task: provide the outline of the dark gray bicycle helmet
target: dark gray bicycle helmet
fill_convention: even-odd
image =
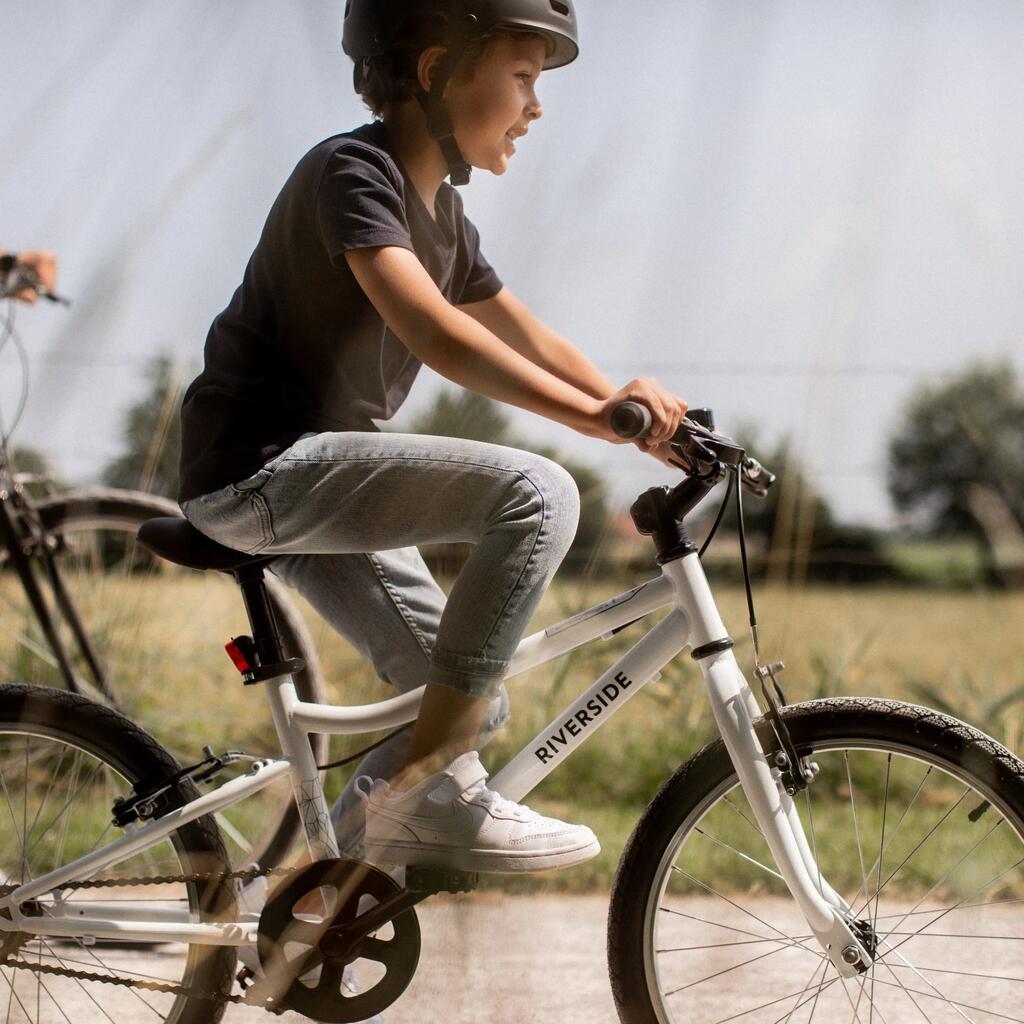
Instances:
[[[452,184],[459,185],[469,183],[471,170],[458,147],[443,97],[446,86],[468,46],[474,41],[496,29],[504,28],[539,34],[546,39],[549,48],[544,70],[562,67],[575,60],[579,52],[577,21],[572,0],[346,0],[342,49],[356,62],[355,79],[357,90],[360,84],[363,62],[385,53],[401,39],[408,25],[416,19],[435,14],[446,18],[445,34],[441,43],[448,50],[432,81],[430,93],[418,97],[426,113],[430,134],[440,145],[448,162]]]

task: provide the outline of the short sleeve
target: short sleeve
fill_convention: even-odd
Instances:
[[[349,144],[334,151],[326,162],[317,194],[315,213],[318,231],[332,264],[341,266],[346,252],[358,249],[392,245],[414,250],[400,185],[395,180],[397,174],[383,154],[366,147]]]
[[[468,268],[465,284],[455,304],[463,305],[484,301],[493,297],[501,291],[502,283],[497,274],[481,252],[479,234],[473,223],[463,216],[463,225]]]

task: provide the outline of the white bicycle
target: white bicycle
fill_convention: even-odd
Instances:
[[[741,513],[741,485],[763,492],[772,476],[704,421],[685,420],[674,442],[684,481],[645,492],[632,507],[634,521],[655,542],[662,575],[520,642],[509,678],[667,607],[670,611],[489,782],[508,799],[521,800],[687,647],[701,669],[720,736],[681,765],[644,811],[621,859],[611,900],[608,949],[611,980],[621,1019],[628,1024],[679,1021],[802,1021],[1021,1020],[1024,979],[1024,763],[983,733],[930,709],[878,698],[838,698],[787,706],[776,679],[780,666],[757,664],[753,678],[764,708],[738,666],[684,519],[727,473]],[[202,762],[182,769],[148,734],[115,711],[69,693],[11,684],[0,688],[0,968],[6,1019],[213,1022],[232,1001],[339,1022],[361,1021],[395,1002],[416,972],[421,938],[414,906],[429,896],[472,889],[475,876],[434,869],[408,869],[404,888],[378,868],[339,858],[309,735],[362,733],[401,727],[415,718],[422,691],[359,707],[334,707],[300,700],[290,677],[301,666],[284,658],[262,576],[267,562],[216,546],[182,520],[156,519],[142,528],[143,543],[181,565],[233,572],[241,587],[253,632],[230,645],[237,667],[267,695],[283,754],[272,760],[206,750]],[[240,885],[268,872],[232,872],[213,815],[284,777],[290,778],[305,827],[309,859],[275,879],[261,908],[239,898]],[[645,410],[626,406],[616,415],[624,437],[642,433]],[[256,945],[262,969],[236,973],[237,947]],[[233,777],[201,795],[198,787],[225,773]],[[348,966],[360,991],[342,980]]]

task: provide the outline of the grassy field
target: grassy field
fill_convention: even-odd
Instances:
[[[845,694],[889,696],[937,707],[965,719],[1017,750],[1024,750],[1024,596],[1011,594],[818,587],[795,590],[762,588],[755,594],[762,646],[766,656],[786,662],[782,680],[790,701]],[[668,667],[660,681],[647,687],[538,789],[528,802],[538,810],[590,824],[602,841],[602,855],[574,871],[494,884],[532,889],[598,889],[608,885],[624,844],[645,804],[675,768],[713,734],[697,667],[684,656]],[[604,643],[598,642],[508,683],[514,712],[508,727],[483,753],[484,761],[494,770],[520,749],[643,633],[639,624]],[[320,628],[316,640],[340,700],[369,700],[385,691],[341,640]],[[547,594],[531,628],[543,628],[610,595],[633,580],[558,584]],[[740,588],[715,590],[726,623],[737,642],[736,654],[744,669],[752,663],[745,597]]]
[[[988,592],[822,588],[759,588],[756,598],[764,655],[787,664],[782,680],[791,701],[841,694],[891,696],[935,706],[964,718],[1018,751],[1024,749],[1024,596]],[[227,638],[245,629],[236,591],[228,581],[188,573],[156,582],[144,577],[109,582],[100,592],[79,595],[93,623],[102,621],[102,638],[129,659],[114,666],[119,679],[144,679],[131,710],[181,756],[198,759],[202,745],[272,751],[271,721],[257,691],[242,688],[221,647]],[[513,885],[533,890],[606,888],[622,848],[644,805],[673,770],[712,734],[699,677],[693,662],[682,656],[585,745],[527,801],[539,810],[590,824],[602,839],[602,856],[579,869],[516,881]],[[639,625],[510,682],[513,715],[508,727],[483,753],[492,770],[521,748],[642,634]],[[336,702],[361,703],[383,698],[389,693],[351,648],[310,613],[308,617]],[[557,583],[546,596],[530,629],[542,628],[638,583],[640,579]],[[752,660],[744,594],[738,587],[715,590],[741,665],[748,670]],[[0,662],[8,677],[47,680],[10,642],[9,631],[0,637]],[[360,748],[351,740],[335,739],[330,753],[337,758]],[[338,792],[346,776],[333,772],[329,792]]]

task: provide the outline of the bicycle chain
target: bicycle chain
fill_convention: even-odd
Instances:
[[[30,971],[34,973],[67,977],[74,980],[94,982],[203,999],[213,1002],[223,999],[229,1003],[236,1004],[245,1003],[245,996],[231,993],[222,996],[185,986],[124,977],[116,975],[103,975],[88,971],[27,961],[8,957],[3,962],[3,966]],[[65,883],[54,888],[62,890],[89,889],[113,887],[132,887],[178,883],[224,882],[234,880],[249,882],[261,877],[281,876],[293,873],[294,869],[273,868],[262,870],[258,869],[230,872],[220,872],[110,879],[96,879]],[[21,886],[9,884],[0,886],[0,897],[8,895]],[[267,1011],[275,1012],[273,1006],[266,1006]]]

